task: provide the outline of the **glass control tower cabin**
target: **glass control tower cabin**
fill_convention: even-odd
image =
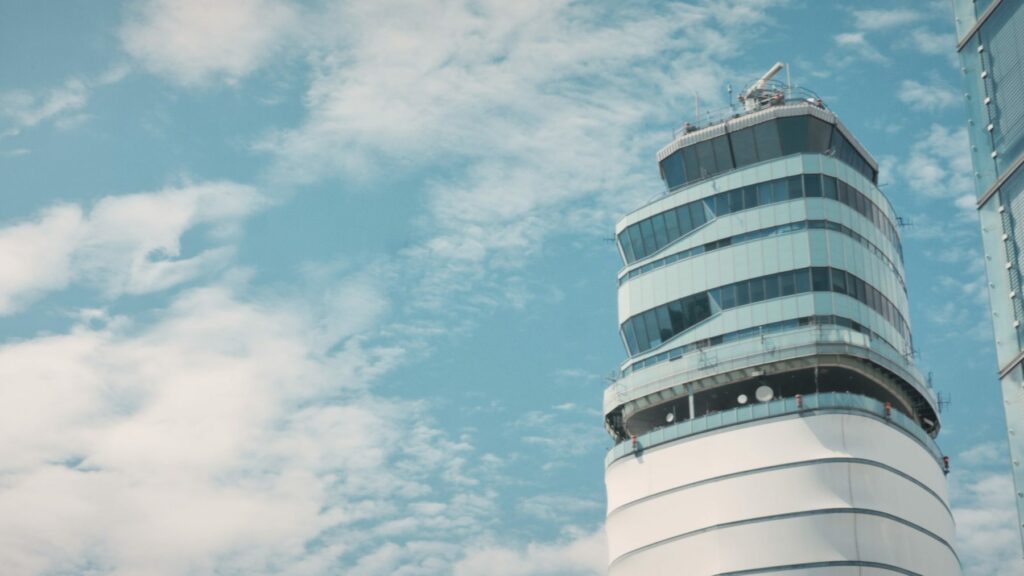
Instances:
[[[940,428],[934,399],[914,364],[899,233],[893,208],[877,186],[877,163],[818,97],[771,81],[780,64],[741,94],[742,112],[730,111],[717,121],[687,126],[657,155],[667,193],[623,218],[615,229],[625,266],[618,275],[619,330],[629,356],[604,395],[605,424],[615,443],[606,458],[607,520],[611,576],[782,574],[817,575],[959,575],[961,567],[952,546],[954,525],[947,502],[944,459],[934,440]]]

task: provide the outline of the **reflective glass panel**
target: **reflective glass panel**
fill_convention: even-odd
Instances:
[[[736,166],[741,167],[758,162],[757,154],[754,142],[753,128],[745,128],[729,134],[732,142],[732,147],[735,158]]]
[[[758,151],[759,159],[763,161],[781,156],[782,152],[777,125],[777,121],[770,121],[753,126],[756,146]]]

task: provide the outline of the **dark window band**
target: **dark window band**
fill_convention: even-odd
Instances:
[[[671,209],[630,225],[617,235],[617,239],[627,264],[648,257],[692,232],[714,218],[757,207],[801,198],[822,197],[837,201],[855,210],[873,223],[894,246],[902,261],[902,249],[900,239],[895,226],[884,212],[867,196],[842,180],[834,177],[815,173],[772,180],[723,192]]]
[[[905,293],[907,289],[902,276],[897,266],[885,253],[866,238],[844,225],[827,220],[807,220],[769,227],[721,239],[688,249],[651,262],[628,272],[620,277],[618,282],[619,286],[636,277],[658,268],[702,254],[722,248],[768,237],[811,229],[826,229],[841,233],[859,242],[884,261],[896,277]]]
[[[829,154],[848,165],[873,183],[877,181],[877,173],[868,162],[847,139],[838,128],[829,123],[808,115],[802,115],[775,119],[698,142],[674,152],[660,162],[662,176],[670,190],[749,165],[795,154]]]
[[[858,277],[841,269],[828,267],[814,267],[788,271],[745,280],[698,293],[645,311],[629,318],[621,326],[622,337],[631,356],[651,350],[722,311],[749,304],[809,292],[833,292],[848,295],[871,308],[894,326],[905,341],[910,342],[910,327],[896,306],[878,290]]]

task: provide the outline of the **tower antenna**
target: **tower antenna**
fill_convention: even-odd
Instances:
[[[767,84],[784,66],[781,62],[776,62],[767,72],[746,90],[741,94],[740,98],[744,103],[744,107],[746,111],[753,111],[759,108],[761,104],[760,99],[757,97],[762,94]]]

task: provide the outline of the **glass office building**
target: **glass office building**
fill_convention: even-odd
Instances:
[[[1024,262],[1024,161],[1024,0],[954,0],[959,56],[964,79],[971,153],[973,163],[998,364],[1005,410],[1019,524],[1024,537],[1024,343],[1024,294],[1022,290],[1022,269]]]
[[[877,163],[818,97],[770,82],[771,72],[743,93],[743,106],[697,126],[688,124],[657,156],[667,193],[622,218],[615,230],[624,266],[618,276],[619,330],[628,357],[604,395],[605,426],[615,442],[606,459],[607,527],[611,576],[762,574],[924,574],[938,576],[961,574],[953,547],[954,525],[947,503],[944,458],[935,441],[940,425],[933,396],[914,365],[901,244],[894,211],[877,184]]]

